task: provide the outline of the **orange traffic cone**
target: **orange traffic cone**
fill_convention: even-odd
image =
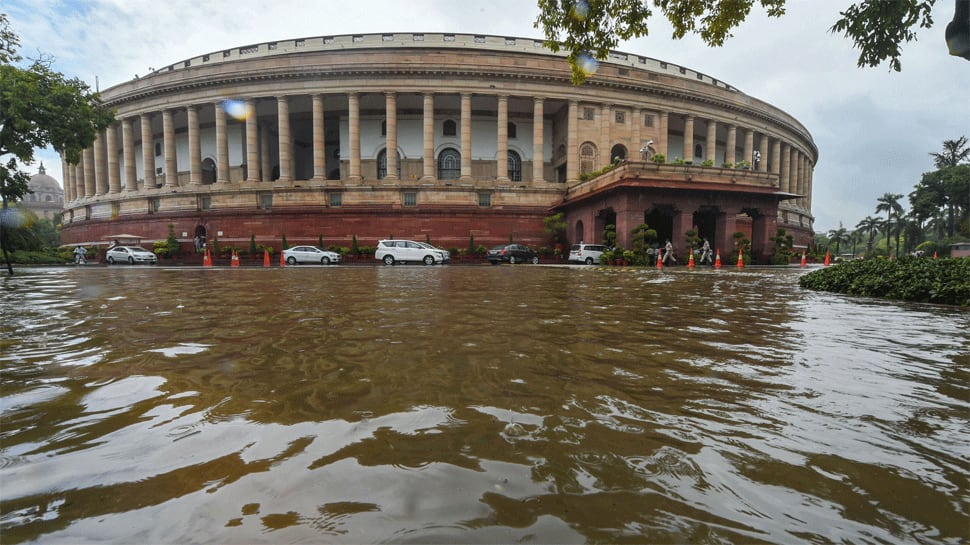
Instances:
[[[722,265],[720,256],[719,251],[719,249],[716,250],[716,255],[715,259],[714,268],[719,269]]]
[[[231,266],[234,267],[239,267],[240,265],[239,257],[238,256],[235,249],[233,249],[231,259]]]
[[[800,263],[801,268],[805,268],[807,264],[806,252],[803,250],[801,258],[801,265]]]
[[[936,251],[934,251],[933,258],[934,260],[938,259],[938,252]]]
[[[271,263],[269,254],[268,250],[264,250],[264,259],[263,266],[266,267],[270,267]]]
[[[662,254],[659,250],[657,253],[657,263],[656,267],[659,269],[663,269],[663,260],[664,254]]]
[[[283,252],[281,251],[280,255],[280,259],[279,264],[281,268],[285,267],[285,261]]]
[[[206,249],[204,255],[203,267],[212,267],[213,265],[211,255],[209,249]]]
[[[739,253],[738,257],[737,266],[738,268],[742,268],[744,267],[743,258],[743,249],[739,249]]]
[[[688,263],[688,267],[689,269],[693,269],[695,265],[694,257],[692,248],[691,247],[690,251]]]
[[[830,253],[827,250],[824,260],[824,266],[828,267],[831,263]]]

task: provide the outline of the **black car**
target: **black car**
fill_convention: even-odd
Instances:
[[[538,254],[528,247],[520,244],[507,244],[509,245],[498,246],[489,250],[487,258],[492,265],[496,265],[502,262],[507,262],[511,264],[522,263],[526,263],[539,264],[539,259]]]

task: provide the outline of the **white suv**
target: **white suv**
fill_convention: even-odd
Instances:
[[[599,264],[601,254],[608,249],[606,246],[597,244],[585,244],[581,243],[573,245],[568,258],[569,262],[584,263],[588,265]]]
[[[407,240],[379,240],[375,253],[375,259],[381,260],[385,265],[392,265],[398,262],[421,262],[427,265],[439,264],[445,261],[444,251],[431,247],[423,243]]]

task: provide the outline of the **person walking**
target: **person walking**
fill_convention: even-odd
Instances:
[[[76,265],[86,264],[86,257],[87,250],[82,246],[77,246],[74,251],[74,259]]]
[[[676,260],[673,254],[673,246],[670,240],[668,238],[665,245],[662,261],[664,265],[668,265],[668,261],[672,261],[672,263],[676,263]]]
[[[713,259],[711,253],[711,248],[707,239],[705,238],[703,241],[699,263],[703,265],[706,264],[713,265]]]

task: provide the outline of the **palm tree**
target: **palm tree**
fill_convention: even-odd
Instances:
[[[970,158],[970,147],[968,147],[968,138],[962,135],[958,140],[946,140],[942,143],[944,148],[942,153],[929,153],[934,159],[934,163],[937,169],[942,169],[948,167],[955,166]]]
[[[830,230],[828,233],[829,242],[835,244],[835,253],[838,257],[840,253],[840,244],[849,242],[849,235],[847,230],[843,226],[841,222],[839,228],[834,230]]]
[[[868,215],[855,226],[860,232],[865,234],[867,239],[866,252],[867,257],[872,254],[874,238],[879,231],[881,226],[881,221],[877,218]]]
[[[899,200],[903,198],[903,194],[887,193],[877,199],[878,204],[875,210],[877,214],[884,211],[888,214],[885,224],[886,230],[887,252],[889,254],[891,249],[890,242],[890,236],[894,226],[898,221],[903,212],[903,207],[899,204]],[[896,215],[897,221],[893,222],[893,214]]]

